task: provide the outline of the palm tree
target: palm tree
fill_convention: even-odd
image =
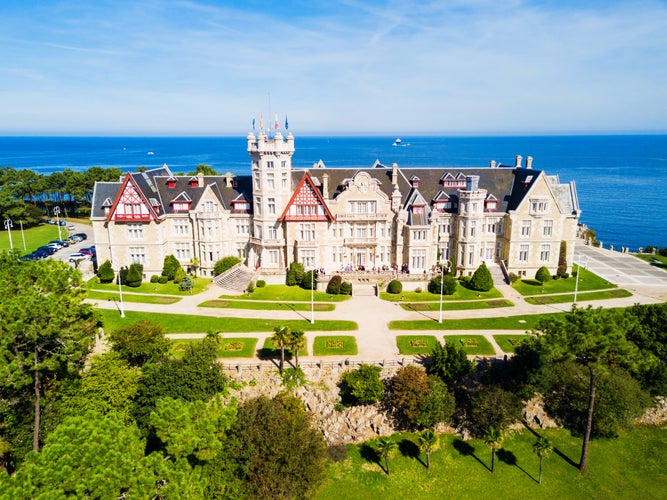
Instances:
[[[418,441],[420,450],[426,452],[427,465],[426,465],[429,470],[431,464],[430,457],[431,451],[437,449],[439,441],[439,437],[434,431],[430,429],[426,429],[419,434]]]
[[[214,342],[219,345],[222,339],[222,331],[216,330],[212,330],[212,329],[207,331],[205,338]]]
[[[281,352],[281,358],[280,363],[279,370],[282,375],[283,372],[285,355],[284,357],[285,348],[291,336],[291,331],[290,327],[284,326],[280,327],[274,327],[274,334],[272,337],[272,341],[276,347],[280,348]]]
[[[492,452],[492,461],[491,472],[494,473],[495,462],[495,458],[496,450],[501,447],[504,438],[501,431],[496,429],[492,426],[487,429],[487,430],[484,436],[484,443],[491,448]]]
[[[533,450],[539,458],[539,475],[538,484],[541,484],[542,476],[542,472],[543,458],[549,457],[548,456],[554,447],[548,438],[544,437],[538,437],[537,441],[533,445]]]
[[[198,258],[196,257],[192,257],[190,261],[191,266],[193,270],[194,277],[196,278],[197,276],[197,269],[199,268],[200,262]]]
[[[397,443],[388,438],[384,437],[379,439],[378,444],[378,452],[380,457],[384,459],[387,475],[391,474],[390,473],[389,462],[389,458],[393,455],[398,446]]]
[[[289,348],[294,352],[295,358],[295,363],[297,368],[299,367],[299,363],[298,354],[299,350],[306,346],[306,339],[304,331],[292,331],[288,341]]]

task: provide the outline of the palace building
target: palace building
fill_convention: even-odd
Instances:
[[[414,273],[425,273],[442,264],[455,267],[457,275],[470,275],[483,262],[518,275],[531,276],[544,265],[555,275],[562,241],[567,244],[567,261],[571,266],[580,211],[574,181],[562,184],[557,176],[532,168],[532,157],[527,157],[525,167],[519,155],[511,168],[491,161],[489,166],[469,168],[402,168],[394,163],[390,168],[377,162],[368,168],[327,168],[322,161],[305,170],[291,167],[296,141],[291,133],[269,137],[262,132],[246,136],[252,175],[174,176],[167,166],[139,173],[129,173],[118,182],[96,182],[91,214],[99,263],[109,259],[115,269],[136,262],[143,264],[145,277],[161,273],[164,257],[173,254],[186,269],[196,261],[199,275],[212,276],[215,262],[228,255],[239,256],[249,268],[258,270],[265,276],[283,276],[291,261],[303,262],[305,268],[324,269],[328,274],[340,271],[397,269]]]

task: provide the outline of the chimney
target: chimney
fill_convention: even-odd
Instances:
[[[495,160],[491,160],[490,163],[490,168],[496,168],[496,162]]]
[[[396,186],[398,181],[398,165],[397,163],[393,163],[392,166],[392,185]]]
[[[521,168],[522,166],[522,157],[521,155],[517,155],[516,158],[515,168]]]
[[[230,172],[227,172],[225,175],[225,186],[229,188],[233,187],[233,179],[234,175]]]
[[[526,167],[527,169],[531,169],[532,167],[533,158],[532,156],[528,156],[526,159]]]
[[[477,191],[478,189],[479,176],[477,175],[468,175],[470,176],[466,176],[466,191]]]
[[[198,187],[204,187],[204,174],[201,172],[200,171],[197,175]]]
[[[323,184],[322,193],[323,197],[325,200],[329,199],[329,175],[328,173],[324,173],[322,177],[322,186]]]

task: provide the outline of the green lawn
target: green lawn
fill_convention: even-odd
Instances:
[[[540,283],[536,280],[532,279],[524,279],[516,281],[512,286],[522,295],[535,295],[574,292],[576,281],[574,275],[566,279],[551,280],[544,283]],[[580,274],[578,284],[578,291],[600,290],[604,289],[615,288],[616,286],[584,268],[580,268],[581,273]],[[573,267],[573,272],[579,271],[579,267],[575,264]]]
[[[623,289],[611,289],[591,292],[577,293],[577,302],[585,301],[604,300],[618,298],[628,297],[632,296],[632,293]],[[540,305],[562,303],[570,303],[574,301],[574,294],[565,294],[561,295],[530,296],[525,298],[526,302],[533,304]]]
[[[495,473],[490,474],[491,450],[480,440],[463,441],[456,435],[440,435],[440,449],[431,453],[431,470],[426,470],[424,453],[419,454],[416,434],[397,434],[392,437],[399,445],[396,455],[390,459],[391,476],[385,473],[372,447],[373,442],[348,446],[348,459],[329,465],[326,483],[318,490],[316,498],[322,500],[346,498],[375,500],[460,499],[629,499],[633,498],[652,499],[665,498],[665,486],[667,482],[667,433],[664,428],[639,427],[617,439],[593,440],[590,449],[588,474],[581,476],[577,467],[581,446],[581,439],[570,435],[567,430],[540,430],[539,434],[545,436],[554,443],[555,449],[544,461],[542,486],[538,484],[539,460],[531,448],[537,436],[527,430],[506,436],[502,449],[497,451]]]
[[[252,358],[255,354],[255,349],[258,339],[256,338],[221,338],[217,352],[218,358]],[[190,343],[200,339],[175,339],[170,341],[171,345],[170,354],[174,357],[178,358],[182,357],[186,346]]]
[[[409,335],[407,336],[397,336],[396,341],[400,354],[405,355],[414,355],[429,354],[438,342],[437,338],[435,336],[425,335]]]
[[[23,254],[32,252],[41,246],[45,245],[50,241],[58,239],[58,228],[54,225],[45,224],[33,227],[28,229],[24,229],[23,234],[25,236],[26,250],[24,250],[23,239],[19,222],[14,220],[14,225],[11,232],[11,236],[13,244],[13,248]],[[0,228],[0,250],[10,250],[9,232],[4,229],[4,217],[3,224]],[[61,227],[61,236],[64,238],[68,236],[68,232],[66,228]]]
[[[123,293],[123,302],[147,303],[152,304],[172,304],[180,301],[181,298],[176,297],[139,294]],[[100,301],[119,300],[119,293],[107,292],[103,292],[92,290],[87,291],[87,298]]]
[[[251,300],[274,301],[289,302],[294,301],[311,302],[311,291],[303,289],[298,286],[274,285],[266,285],[265,287],[257,288],[249,295],[223,295],[219,298],[238,300]],[[351,297],[347,295],[332,295],[315,291],[312,295],[315,302],[339,302],[347,300]]]
[[[493,335],[493,337],[496,342],[504,352],[509,353],[514,353],[517,346],[522,340],[529,338],[529,335]]]
[[[502,307],[512,307],[514,304],[510,301],[506,299],[494,299],[496,300],[491,300],[460,302],[443,302],[442,307],[442,311],[486,309]],[[439,302],[411,302],[409,303],[400,303],[400,306],[404,309],[410,311],[440,311],[440,306]]]
[[[445,343],[453,343],[460,347],[462,346],[467,355],[473,355],[490,356],[495,355],[495,351],[492,345],[486,338],[480,335],[446,335],[444,337]]]
[[[428,302],[435,301],[439,303],[440,299],[440,294],[434,294],[425,290],[421,292],[405,291],[399,294],[391,294],[387,292],[380,292],[380,298],[387,301],[394,302]],[[459,281],[455,293],[451,295],[442,295],[443,301],[466,300],[486,299],[502,297],[502,294],[494,288],[487,292],[479,292],[466,288]]]
[[[655,255],[647,254],[631,254],[636,257],[647,262],[652,265],[663,269],[667,269],[667,257],[661,255],[656,253]]]
[[[170,282],[164,284],[152,283],[146,279],[138,288],[122,286],[123,292],[163,295],[173,295],[182,296],[200,293],[207,289],[211,282],[210,278],[194,277],[194,286],[192,293],[179,290],[179,284]],[[118,292],[118,283],[111,283],[103,284],[98,282],[98,278],[94,277],[86,283],[86,287],[92,290],[114,292]]]
[[[397,320],[389,322],[389,328],[395,330],[472,330],[476,329],[480,330],[495,329],[510,330],[514,329],[519,330],[529,330],[535,327],[540,318],[555,315],[562,315],[566,313],[554,313],[552,314],[522,315],[488,318],[452,319],[443,319],[443,323],[439,324],[436,320]]]
[[[286,302],[252,301],[244,300],[218,299],[204,302],[198,305],[202,307],[225,308],[236,309],[261,310],[302,311],[311,311],[311,304],[300,302],[290,303]],[[314,306],[315,311],[333,311],[335,308],[335,304],[325,303],[315,303]]]
[[[313,351],[313,355],[316,356],[341,355],[358,355],[358,350],[355,336],[318,336],[314,338]]]
[[[102,317],[105,328],[112,330],[116,329],[123,325],[143,320],[151,321],[162,325],[167,333],[204,333],[210,330],[220,331],[224,333],[263,332],[272,332],[276,326],[288,326],[294,330],[311,331],[341,331],[358,330],[357,322],[342,320],[320,320],[312,324],[307,320],[285,320],[242,318],[227,318],[161,313],[153,313],[133,311],[126,311],[124,319],[120,317],[117,310],[99,310]]]
[[[263,345],[259,355],[263,358],[280,358],[280,349],[276,348],[271,338],[266,338]],[[307,346],[305,346],[299,350],[299,356],[308,356],[308,351]],[[291,359],[293,354],[292,350],[285,348],[285,359]]]

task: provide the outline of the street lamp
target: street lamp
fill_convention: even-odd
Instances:
[[[9,218],[8,218],[4,221],[4,225],[5,229],[7,229],[9,237],[10,245],[10,249],[13,250],[13,243],[11,235],[11,229],[13,226],[13,221]]]
[[[315,267],[313,263],[313,268],[311,272],[311,319],[309,323],[314,324],[315,321],[314,316],[314,283]]]
[[[27,251],[27,249],[24,232],[22,222],[22,220],[20,220],[20,224],[22,237],[24,247],[24,251]]]
[[[575,281],[575,286],[573,303],[576,307],[577,299],[578,285],[579,277],[582,265],[578,265],[577,274]],[[585,270],[586,269],[588,264],[589,256],[586,256],[586,261],[584,265]]]
[[[121,284],[121,280],[120,267],[119,268],[117,277],[118,281],[119,290],[120,308],[120,317],[123,318],[125,317],[124,309],[123,304],[122,288]]]
[[[59,240],[63,239],[61,237],[61,231],[60,227],[59,214],[61,213],[59,205],[53,208],[53,214],[56,216],[58,229],[59,239]]]
[[[443,316],[443,305],[444,283],[444,263],[441,263],[441,276],[440,299],[440,303],[439,318],[438,322],[442,324]],[[447,259],[446,264],[447,262],[448,273],[451,268],[451,261]]]

